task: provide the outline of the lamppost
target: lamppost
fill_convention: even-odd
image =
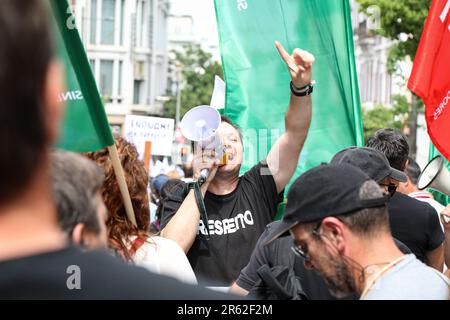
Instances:
[[[175,74],[177,85],[176,109],[176,113],[175,126],[177,128],[179,127],[180,119],[181,101],[182,81],[183,80],[182,75],[182,64],[177,60],[175,63]]]
[[[180,155],[181,151],[180,146],[182,140],[184,140],[181,134],[180,127],[181,100],[181,95],[183,83],[182,70],[182,64],[179,60],[175,60],[175,78],[177,86],[176,99],[176,104],[175,127],[175,161],[177,164],[181,164],[181,157]]]

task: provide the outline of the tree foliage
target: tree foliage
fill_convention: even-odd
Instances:
[[[180,118],[191,108],[200,105],[209,105],[214,86],[214,82],[215,74],[223,78],[223,73],[221,65],[216,61],[212,61],[212,54],[205,52],[199,45],[193,44],[183,46],[183,50],[173,51],[173,57],[169,63],[171,71],[178,66],[181,68],[182,82]],[[168,94],[171,98],[164,104],[164,116],[174,118],[176,113],[176,94]]]
[[[410,75],[399,74],[400,70],[398,63],[408,57],[413,61],[419,44],[421,35],[428,13],[431,4],[431,0],[409,0],[405,1],[385,0],[357,0],[360,5],[360,10],[370,16],[371,16],[369,8],[375,6],[378,8],[380,28],[374,33],[395,41],[389,51],[387,67],[389,73],[397,73],[406,81]],[[422,105],[417,97],[413,95],[412,103],[408,107],[407,117],[403,124],[408,127],[410,133],[408,137],[412,157],[416,151],[416,142],[417,116],[418,110]],[[374,116],[376,115],[372,112],[366,115],[367,122],[370,115]],[[400,115],[393,113],[394,118]],[[388,126],[390,122],[387,122],[384,127]]]
[[[383,0],[357,0],[361,6],[360,10],[367,12],[368,7],[375,6],[379,8],[381,28],[375,33],[387,38],[399,41],[392,47],[391,54],[395,54],[394,60],[401,60],[408,56],[413,60],[419,44],[421,34],[428,12],[432,0],[409,0],[405,1]],[[404,41],[400,39],[405,36]]]
[[[387,107],[379,104],[374,107],[370,109],[363,109],[362,111],[364,127],[364,137],[366,143],[368,138],[374,135],[374,134],[378,129],[387,128],[395,128],[401,130],[406,126],[408,118],[409,106],[407,99],[403,96],[399,95],[395,95],[393,98],[393,107]]]

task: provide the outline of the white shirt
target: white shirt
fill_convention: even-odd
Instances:
[[[155,236],[147,239],[147,240],[137,251],[133,258],[133,262],[137,265],[147,268],[151,272],[175,278],[183,282],[191,284],[197,284],[197,280],[190,264],[184,252],[181,248],[175,241],[157,236]],[[130,238],[130,245],[136,239],[136,235]]]
[[[420,262],[413,254],[409,254],[400,262],[389,270],[372,286],[367,295],[360,298],[363,300],[446,300],[450,299],[450,280],[444,275]]]
[[[149,204],[150,210],[150,222],[152,222],[156,220],[156,213],[158,206],[152,202],[150,200]]]

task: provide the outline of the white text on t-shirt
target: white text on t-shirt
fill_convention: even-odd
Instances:
[[[237,232],[241,228],[245,229],[247,225],[253,225],[254,223],[252,213],[248,210],[243,213],[241,213],[232,218],[220,220],[208,220],[208,226],[210,235],[223,235]],[[207,234],[203,221],[200,220],[199,225],[199,232],[205,235]]]

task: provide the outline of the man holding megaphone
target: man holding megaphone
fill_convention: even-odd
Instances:
[[[314,55],[297,48],[290,55],[280,43],[276,42],[276,48],[287,66],[291,76],[291,82],[286,84],[292,90],[289,106],[285,116],[285,132],[271,149],[265,161],[260,162],[243,175],[239,176],[244,151],[241,134],[238,129],[228,118],[210,114],[206,107],[203,113],[193,112],[189,117],[194,114],[204,114],[205,119],[189,119],[186,131],[200,135],[190,140],[197,141],[193,163],[194,180],[203,182],[200,188],[208,218],[202,220],[195,191],[183,185],[173,188],[170,196],[163,204],[161,223],[161,235],[177,242],[186,253],[201,284],[224,287],[229,286],[237,277],[240,271],[248,262],[257,240],[276,213],[278,204],[283,200],[283,190],[293,175],[309,128],[312,110],[311,95],[313,91],[312,80],[312,66],[315,60]],[[216,143],[212,143],[213,148],[206,147],[204,141],[210,139],[215,139]],[[218,121],[217,130],[209,132],[214,121]],[[192,130],[189,125],[198,128]],[[209,240],[204,237],[209,235]]]

